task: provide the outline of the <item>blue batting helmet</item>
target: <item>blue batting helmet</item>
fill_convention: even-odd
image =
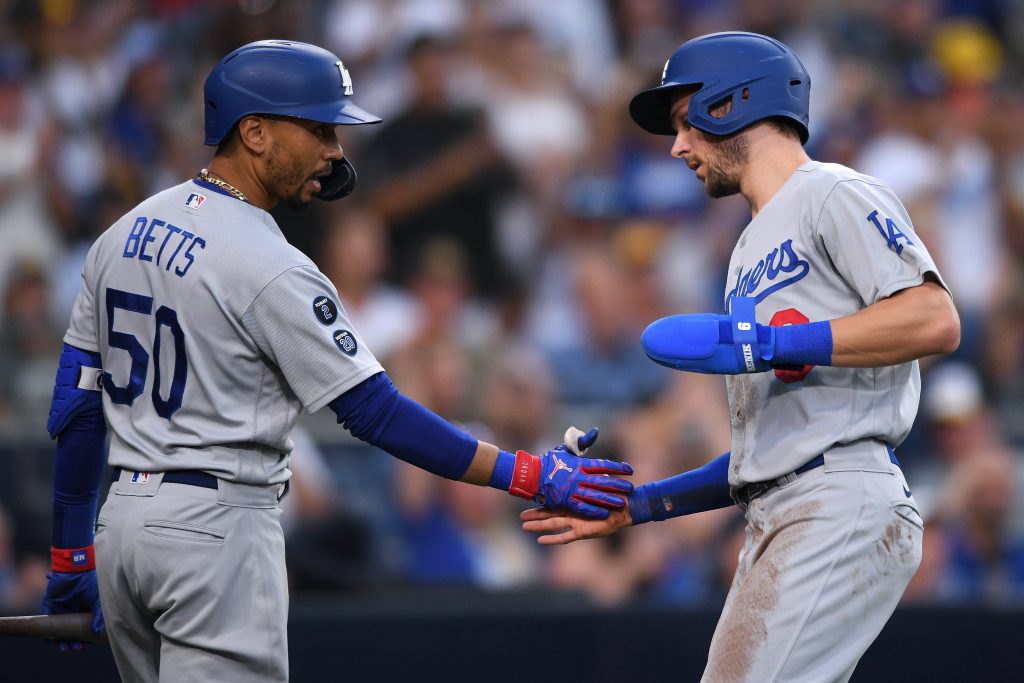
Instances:
[[[734,133],[758,121],[775,116],[788,118],[797,124],[802,144],[807,142],[810,77],[802,63],[788,47],[779,41],[761,34],[742,32],[720,32],[697,37],[679,46],[666,63],[660,85],[636,95],[630,102],[630,114],[636,123],[653,134],[676,135],[669,119],[673,94],[684,87],[697,87],[690,100],[687,118],[690,125],[710,134],[722,136]],[[716,106],[731,100],[729,112],[717,118],[710,113]]]
[[[352,125],[378,123],[381,119],[355,105],[350,98],[353,93],[352,79],[341,60],[328,50],[306,43],[282,40],[264,40],[242,46],[221,59],[204,82],[205,113],[205,145],[218,145],[226,138],[241,118],[253,114],[273,114],[332,124]],[[335,162],[333,172],[322,181],[323,189],[317,196],[322,199],[336,199],[351,193],[355,182],[355,172],[346,158]]]

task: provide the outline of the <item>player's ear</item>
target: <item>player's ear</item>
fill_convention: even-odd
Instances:
[[[242,144],[256,154],[261,154],[265,151],[268,141],[268,120],[262,117],[254,115],[250,115],[242,118],[238,123],[237,128],[239,137]]]

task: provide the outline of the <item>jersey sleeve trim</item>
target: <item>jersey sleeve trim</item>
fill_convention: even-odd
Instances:
[[[95,339],[86,339],[75,335],[69,330],[65,335],[62,341],[67,344],[89,352],[98,353],[100,352],[99,345]]]
[[[952,296],[951,292],[939,273],[934,268],[928,267],[923,267],[919,269],[917,277],[895,282],[889,286],[879,291],[879,300],[887,298],[900,291],[925,284],[925,275],[931,273],[935,276],[938,284]]]
[[[310,413],[315,413],[342,394],[376,374],[385,371],[379,362],[371,366],[367,367],[362,371],[343,379],[316,399],[305,406],[306,410]]]

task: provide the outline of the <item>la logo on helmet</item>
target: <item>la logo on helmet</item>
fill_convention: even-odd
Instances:
[[[336,61],[335,65],[338,69],[341,75],[344,92],[345,95],[354,95],[353,83],[350,74],[341,61]]]

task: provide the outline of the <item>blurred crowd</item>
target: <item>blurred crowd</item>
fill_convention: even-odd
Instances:
[[[56,363],[87,248],[104,229],[145,197],[195,175],[213,155],[202,143],[202,81],[219,57],[253,39],[286,38],[318,43],[340,55],[353,76],[357,103],[385,118],[379,126],[341,127],[340,140],[360,175],[354,196],[301,213],[274,212],[285,233],[335,282],[350,318],[403,393],[505,449],[548,450],[570,424],[602,427],[595,453],[631,462],[639,483],[698,466],[730,448],[722,378],[671,372],[646,360],[637,341],[647,323],[668,313],[721,311],[728,253],[750,214],[741,197],[711,202],[683,163],[668,156],[670,139],[645,134],[628,119],[627,102],[634,93],[657,82],[667,55],[689,37],[717,30],[745,29],[776,36],[797,51],[812,76],[810,155],[880,177],[900,195],[953,292],[963,323],[963,345],[953,357],[922,362],[923,394],[916,427],[898,454],[927,521],[924,561],[906,601],[1024,604],[1024,135],[1024,5],[996,0],[557,0],[0,0],[0,609],[34,609],[46,579],[52,449],[44,431]],[[639,599],[688,605],[714,604],[725,595],[742,541],[743,518],[735,508],[626,530],[609,538],[544,551],[517,527],[520,501],[493,491],[441,480],[362,446],[321,413],[303,422],[295,435],[294,484],[285,515],[295,592],[389,589],[567,590],[606,606]]]

